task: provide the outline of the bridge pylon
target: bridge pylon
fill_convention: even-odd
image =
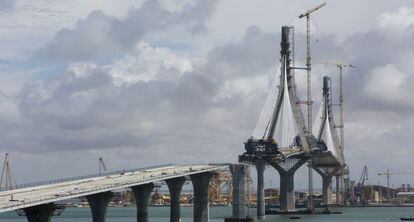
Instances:
[[[296,93],[296,87],[294,73],[294,68],[292,52],[293,36],[293,27],[283,26],[281,34],[281,48],[280,52],[281,56],[280,61],[281,65],[279,86],[273,83],[258,122],[251,138],[245,142],[245,148],[246,152],[239,156],[239,161],[255,165],[258,171],[257,215],[258,220],[264,218],[263,174],[265,165],[269,165],[275,168],[279,172],[280,178],[281,199],[280,208],[280,212],[290,212],[295,211],[294,188],[294,174],[310,157],[309,139],[302,112],[299,106],[300,102]]]

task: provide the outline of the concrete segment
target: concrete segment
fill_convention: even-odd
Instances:
[[[181,221],[180,210],[180,196],[183,185],[185,183],[186,179],[185,177],[180,177],[172,179],[166,180],[166,182],[168,186],[170,194],[170,222],[179,222]]]
[[[209,208],[208,191],[210,179],[212,178],[213,174],[214,173],[208,172],[204,172],[206,173],[195,174],[190,176],[191,178],[194,190],[194,222],[208,222],[209,220]]]
[[[149,184],[145,184],[132,187],[131,188],[134,194],[136,204],[137,208],[137,222],[148,222],[148,205],[150,200],[151,192],[153,191],[154,185],[153,183],[147,183]]]

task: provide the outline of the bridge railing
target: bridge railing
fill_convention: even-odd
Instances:
[[[170,166],[174,166],[174,164],[168,163],[169,164],[164,164],[151,166],[132,169],[124,170],[119,170],[111,172],[98,174],[93,174],[81,176],[72,177],[66,178],[62,178],[44,181],[40,181],[31,183],[29,183],[18,185],[13,186],[12,189],[19,189],[38,186],[47,185],[51,184],[68,182],[77,180],[88,179],[98,177],[102,177],[115,175],[121,173],[125,173],[143,170],[146,170],[156,168],[166,167]],[[0,193],[1,191],[5,191],[12,190],[7,187],[2,187],[1,189],[0,187]]]
[[[49,195],[40,197],[30,198],[0,204],[0,209],[21,209],[32,206],[37,204],[41,204],[59,201],[60,198],[65,199],[69,199],[78,197],[82,196],[86,196],[95,193],[99,193],[99,191],[105,192],[111,190],[119,189],[120,187],[124,187],[133,186],[142,183],[142,184],[149,183],[156,181],[159,181],[171,178],[185,175],[188,172],[192,172],[191,165],[188,170],[180,172],[174,172],[166,174],[161,174],[154,176],[146,176],[142,178],[120,184],[119,183],[103,184],[103,185],[91,188],[75,189],[71,191],[61,195]],[[151,169],[156,167],[146,167],[133,170],[128,171],[128,172],[140,170]],[[172,166],[172,164],[168,164],[164,165],[159,165],[158,167],[168,166]],[[119,174],[119,172],[111,174],[112,175]]]

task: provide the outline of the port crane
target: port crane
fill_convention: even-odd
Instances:
[[[359,205],[366,205],[365,199],[364,196],[364,185],[366,180],[368,180],[368,170],[367,166],[364,166],[361,176],[358,182],[354,188],[355,197],[354,198],[354,204]]]
[[[393,175],[408,174],[414,174],[414,172],[390,172],[390,171],[388,168],[385,172],[379,173],[378,172],[378,176],[386,176],[387,182],[387,188],[390,188],[390,176]]]

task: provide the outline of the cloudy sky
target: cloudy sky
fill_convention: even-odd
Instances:
[[[13,174],[17,183],[94,173],[98,170],[98,157],[104,158],[110,170],[124,169],[166,163],[235,162],[243,149],[242,142],[252,134],[272,79],[277,75],[279,54],[280,29],[282,25],[295,25],[297,65],[305,63],[304,21],[297,18],[300,13],[315,5],[319,1],[245,0],[118,0],[115,5],[113,0],[0,0],[0,154],[11,153]],[[371,183],[385,185],[385,180],[375,174],[388,168],[394,171],[414,171],[412,136],[414,132],[414,96],[410,92],[414,86],[414,72],[411,64],[414,59],[414,4],[408,1],[351,0],[347,1],[331,1],[312,17],[312,48],[315,61],[339,61],[357,66],[345,72],[346,128],[345,153],[354,179],[358,179],[364,165],[368,165]],[[321,94],[321,80],[323,75],[331,75],[337,88],[337,70],[334,66],[313,64],[313,96],[316,110]],[[392,176],[392,184],[414,183],[413,176]],[[300,97],[305,98],[305,76],[297,72]],[[266,183],[276,185],[278,178],[275,171],[268,169]],[[304,189],[306,180],[303,168],[296,177],[297,186]]]

